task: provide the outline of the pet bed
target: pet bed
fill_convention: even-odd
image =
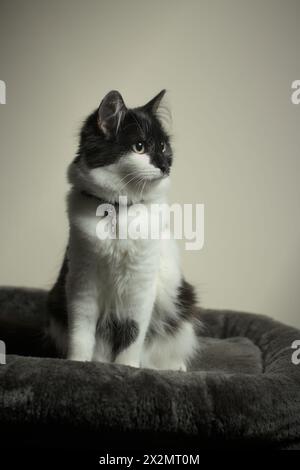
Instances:
[[[252,448],[275,449],[300,449],[300,366],[292,362],[292,343],[300,338],[300,331],[263,316],[230,311],[198,309],[204,328],[199,339],[203,346],[201,355],[195,358],[188,372],[157,371],[138,369],[118,365],[76,362],[58,359],[42,334],[45,318],[46,291],[20,288],[0,288],[0,339],[6,342],[6,365],[0,365],[0,442],[2,447],[32,447],[110,449],[133,451],[144,450],[172,450],[189,449],[194,452],[204,449],[247,449]]]

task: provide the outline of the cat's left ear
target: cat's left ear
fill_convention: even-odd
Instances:
[[[144,104],[144,108],[153,112],[154,113],[156,113],[164,96],[166,92],[166,90],[164,89],[153,98],[145,105]]]
[[[121,95],[118,91],[112,90],[105,96],[100,104],[98,111],[98,123],[99,127],[106,136],[110,137],[117,134],[118,130],[123,119],[127,109],[124,103],[123,99]]]

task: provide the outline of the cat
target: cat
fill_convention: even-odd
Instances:
[[[127,196],[127,208],[140,202],[149,207],[154,203],[162,204],[166,202],[173,156],[170,138],[159,117],[159,111],[165,90],[163,90],[145,105],[131,109],[127,108],[119,91],[110,91],[101,102],[99,108],[88,117],[82,127],[78,153],[68,169],[68,179],[71,187],[67,200],[70,231],[68,244],[59,276],[48,297],[49,322],[48,332],[61,357],[81,361],[98,361],[138,367],[167,370],[186,370],[188,363],[197,349],[197,333],[196,298],[194,289],[182,276],[176,243],[174,239],[99,239],[95,232],[100,217],[95,213],[101,203],[111,204],[120,213],[119,195]],[[108,214],[104,213],[101,220],[105,220]],[[162,230],[170,230],[167,224]]]

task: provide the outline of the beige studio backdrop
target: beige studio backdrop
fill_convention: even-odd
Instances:
[[[181,251],[186,278],[196,285],[203,305],[208,307],[231,308],[267,314],[300,327],[300,223],[299,212],[300,190],[300,107],[291,103],[291,83],[300,77],[300,1],[280,0],[205,0],[121,0],[25,0],[0,0],[0,77],[7,85],[7,103],[0,106],[0,198],[1,221],[0,250],[0,284],[49,288],[53,284],[59,268],[67,239],[67,224],[65,212],[66,168],[77,148],[77,134],[83,118],[96,107],[105,93],[112,89],[120,90],[127,104],[133,106],[142,104],[163,88],[167,88],[173,117],[173,133],[176,159],[172,177],[171,202],[205,203],[205,244],[203,250],[196,252]]]

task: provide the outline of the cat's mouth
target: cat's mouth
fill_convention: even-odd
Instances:
[[[156,185],[157,184],[163,180],[168,179],[166,178],[170,175],[166,174],[158,174],[160,175],[145,176],[141,177],[139,181],[142,182],[145,186],[151,187],[152,184]]]
[[[169,175],[165,174],[161,173],[161,174],[149,176],[144,177],[144,180],[149,181],[155,181],[163,179],[167,177]]]
[[[169,173],[164,173],[160,171],[158,172],[153,172],[141,173],[137,173],[132,179],[129,184],[133,186],[138,186],[142,183],[148,184],[147,183],[151,184],[151,182],[157,182],[167,178],[169,175]]]

